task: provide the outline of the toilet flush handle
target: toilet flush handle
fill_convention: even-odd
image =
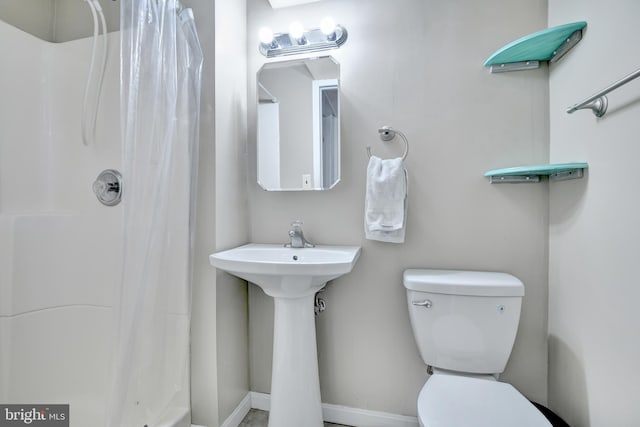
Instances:
[[[432,303],[431,301],[427,299],[428,300],[418,301],[412,301],[412,305],[425,307],[426,308],[430,308],[432,307]]]

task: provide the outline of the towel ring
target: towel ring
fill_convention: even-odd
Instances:
[[[392,128],[389,126],[383,126],[378,129],[379,135],[382,141],[387,142],[393,140],[398,133],[404,142],[405,146],[404,152],[401,159],[405,160],[408,154],[409,146],[408,141],[406,137],[402,132]],[[369,158],[372,156],[371,147],[367,145],[366,150]]]

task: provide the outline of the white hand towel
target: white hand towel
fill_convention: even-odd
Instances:
[[[403,243],[405,236],[407,197],[408,192],[407,179],[407,173],[402,158],[383,160],[375,156],[371,156],[367,169],[367,178],[365,202],[365,235],[367,239],[396,243]]]

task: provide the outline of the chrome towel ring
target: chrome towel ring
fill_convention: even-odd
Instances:
[[[389,126],[383,126],[378,129],[379,135],[382,141],[388,142],[394,139],[396,135],[400,135],[405,144],[405,148],[402,157],[403,160],[406,160],[407,154],[408,156],[409,146],[408,141],[406,137],[401,131],[394,129]],[[368,156],[371,157],[372,155],[370,146],[367,146],[366,149]]]

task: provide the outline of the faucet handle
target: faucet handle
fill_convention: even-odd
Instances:
[[[290,238],[290,243],[284,245],[287,247],[304,248],[316,247],[305,239],[302,227],[303,222],[299,220],[294,220],[291,224],[291,228],[289,229],[288,234]]]

